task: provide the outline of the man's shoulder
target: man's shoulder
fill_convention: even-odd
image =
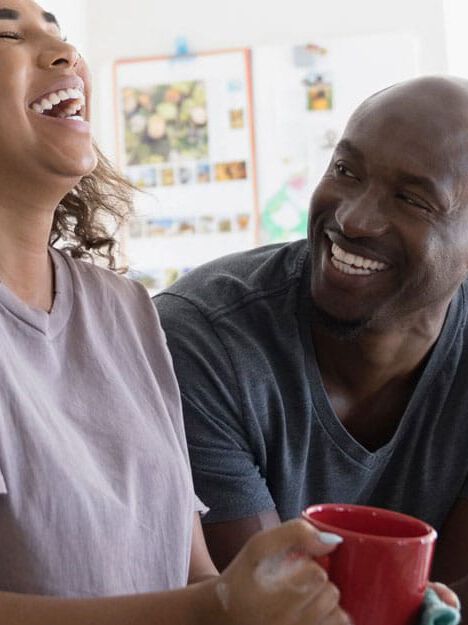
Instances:
[[[308,252],[307,242],[303,240],[290,243],[270,245],[228,255],[207,263],[196,268],[153,299],[158,307],[161,301],[178,298],[189,302],[207,314],[220,314],[244,303],[273,295],[296,287],[307,264]]]

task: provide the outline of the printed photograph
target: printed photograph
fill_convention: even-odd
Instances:
[[[171,84],[150,86],[146,89],[127,87],[121,90],[121,94],[125,128],[125,158],[127,166],[177,162],[185,160],[199,160],[207,157],[209,138],[205,82],[201,81],[186,81]]]
[[[140,188],[152,188],[157,186],[157,174],[156,170],[154,166],[135,166],[133,167],[127,167],[125,172],[126,176],[131,183]]]
[[[236,217],[237,227],[239,231],[244,231],[248,230],[250,223],[250,217],[252,217],[248,214],[238,214]]]
[[[211,169],[209,164],[207,163],[201,163],[197,165],[197,181],[200,183],[209,183],[211,180]]]
[[[220,163],[215,165],[215,180],[219,182],[235,180],[246,179],[247,177],[247,169],[245,161],[240,161],[236,162]]]
[[[230,125],[231,129],[243,129],[245,125],[244,114],[244,109],[240,108],[238,109],[233,109],[229,111]]]
[[[310,111],[316,111],[331,110],[333,107],[333,85],[325,76],[318,74],[313,76],[309,75],[304,81],[307,91],[307,109]]]
[[[164,186],[173,186],[175,183],[175,179],[174,170],[171,166],[170,168],[163,168],[161,171],[161,184]]]
[[[178,183],[184,185],[189,184],[193,182],[193,169],[189,167],[180,167],[178,170]]]

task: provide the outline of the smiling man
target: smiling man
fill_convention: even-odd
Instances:
[[[468,82],[440,77],[425,77],[389,88],[369,98],[355,111],[311,200],[309,240],[266,247],[226,257],[196,269],[155,300],[166,332],[182,393],[196,492],[210,508],[204,527],[211,553],[222,568],[253,532],[299,515],[307,505],[317,502],[349,502],[382,506],[417,516],[431,523],[440,533],[432,578],[454,584],[468,575],[468,333],[465,329],[468,307]],[[463,582],[456,587],[463,597]]]

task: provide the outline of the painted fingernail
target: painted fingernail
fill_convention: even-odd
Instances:
[[[342,543],[344,539],[340,536],[336,534],[327,532],[319,532],[319,538],[322,543],[329,545],[337,545]]]

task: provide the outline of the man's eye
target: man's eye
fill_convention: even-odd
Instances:
[[[358,179],[357,178],[350,169],[349,169],[341,162],[337,162],[334,167],[337,174],[354,179]]]
[[[18,40],[23,38],[21,34],[21,33],[11,31],[7,31],[5,32],[0,32],[0,38],[11,39]]]
[[[399,193],[401,194],[397,194],[397,198],[402,200],[403,201],[407,204],[420,208],[427,211],[431,210],[429,205],[428,205],[422,200],[418,198],[413,197],[403,193]]]

